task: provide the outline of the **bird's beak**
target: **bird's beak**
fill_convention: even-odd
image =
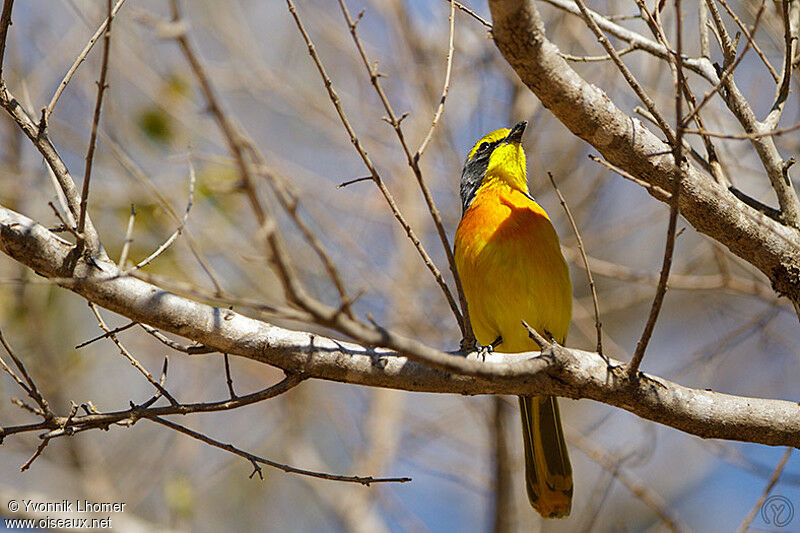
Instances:
[[[506,139],[506,142],[511,143],[521,143],[522,137],[527,125],[527,121],[523,120],[516,124],[511,130]]]

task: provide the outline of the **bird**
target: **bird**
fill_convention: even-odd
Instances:
[[[541,334],[563,345],[571,322],[572,288],[568,266],[560,248],[559,238],[547,213],[533,198],[528,190],[525,152],[521,143],[528,121],[521,121],[512,127],[492,131],[477,142],[467,156],[460,182],[462,214],[454,239],[454,259],[466,301],[471,326],[482,352],[516,353],[542,350],[528,334],[523,321]],[[562,428],[557,400],[554,396],[519,396],[524,450],[526,490],[532,507],[544,518],[564,518],[570,514],[573,490],[572,470]]]

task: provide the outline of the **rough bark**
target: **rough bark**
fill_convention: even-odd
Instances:
[[[402,356],[392,351],[345,342],[308,332],[284,329],[230,310],[202,304],[168,292],[139,279],[121,275],[115,264],[107,260],[98,260],[95,265],[75,267],[73,279],[63,277],[70,269],[72,245],[25,216],[0,206],[0,251],[86,299],[129,318],[170,332],[228,353],[245,357],[317,378],[355,384],[423,392],[521,395],[550,394],[578,399],[587,398],[625,409],[639,416],[701,437],[738,440],[773,445],[800,447],[800,405],[795,402],[734,396],[685,387],[657,377],[645,375],[634,381],[627,380],[621,368],[608,367],[597,354],[558,347],[543,354],[489,354],[485,362],[466,360],[460,356],[428,349],[438,356],[432,360],[426,351],[407,352]],[[459,373],[434,368],[424,363],[441,366],[440,358],[453,361]]]
[[[557,47],[547,39],[542,20],[532,0],[490,0],[495,43],[520,78],[569,130],[599,151],[608,161],[650,184],[669,190],[678,171],[669,146],[657,137],[637,119],[621,111],[602,90],[586,81],[559,55]],[[797,231],[767,217],[740,201],[731,193],[694,167],[690,166],[680,185],[680,213],[696,229],[726,246],[730,251],[755,266],[769,278],[776,293],[800,302],[800,237]]]

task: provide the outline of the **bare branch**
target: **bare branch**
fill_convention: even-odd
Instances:
[[[3,336],[2,331],[0,331],[0,343],[11,358],[23,377],[25,382],[17,376],[1,357],[0,364],[5,372],[9,374],[17,383],[39,406],[46,420],[50,420],[53,414],[46,399],[43,397],[34,381],[28,373],[22,361],[17,357],[12,349]],[[0,435],[0,443],[3,438]]]
[[[670,51],[662,45],[635,32],[613,22],[594,11],[587,9],[589,15],[602,30],[634,47],[661,59],[669,60]],[[685,58],[685,66],[714,84],[717,79],[713,66],[710,61],[705,58]],[[545,2],[571,14],[582,17],[581,11],[572,0],[542,0]]]
[[[568,434],[569,444],[575,446],[600,466],[608,471],[638,499],[652,510],[671,532],[688,531],[688,527],[676,517],[667,502],[646,483],[630,475],[610,454],[582,435],[572,430]]]
[[[726,0],[718,0],[728,14],[735,22],[750,43],[754,50],[762,61],[776,83],[780,80],[779,75],[769,61],[764,53],[754,39],[751,33],[735,12],[730,7]],[[701,0],[699,4],[703,9],[706,5],[705,0]],[[711,57],[707,55],[706,57]]]
[[[601,324],[599,307],[596,289],[580,232],[564,197],[558,187],[551,172],[547,172],[549,179],[559,198],[561,204],[564,209],[577,240],[578,248],[583,261],[585,270],[587,274],[588,281],[592,298],[595,316],[595,325],[597,333],[596,350],[598,354],[603,355],[602,342],[602,324]]]
[[[490,7],[494,20],[494,36],[497,46],[522,80],[570,131],[596,148],[610,164],[650,184],[668,191],[678,170],[669,147],[659,140],[640,122],[624,113],[599,89],[582,79],[567,62],[558,55],[558,49],[546,38],[543,23],[533,1],[491,0]],[[800,285],[794,272],[800,261],[800,242],[794,230],[781,225],[742,203],[723,187],[689,165],[681,182],[680,211],[687,221],[699,231],[710,236],[759,269],[770,279],[776,292],[796,300],[800,297]],[[663,200],[663,196],[653,194],[658,199]]]
[[[457,321],[462,334],[462,344],[466,347],[472,347],[475,343],[466,302],[450,244],[440,214],[422,174],[419,164],[419,159],[422,153],[421,149],[412,154],[402,130],[402,117],[397,117],[382,87],[377,67],[372,65],[357,33],[357,22],[351,17],[344,0],[338,1],[361,59],[370,76],[370,80],[378,95],[388,116],[388,121],[394,130],[422,193],[446,255],[451,272],[455,280],[460,306],[460,310],[442,276],[401,214],[398,209],[357,138],[354,131],[347,121],[338,98],[309,37],[291,1],[287,0],[289,8],[315,62],[333,103],[354,145],[361,156],[396,217],[403,227],[441,288]],[[448,86],[450,62],[448,62],[448,72],[445,83],[445,92]],[[454,23],[451,5],[451,29]],[[452,31],[450,39],[452,53]],[[443,107],[444,96],[440,102]]]
[[[629,379],[635,379],[661,309],[666,292],[673,255],[676,236],[676,227],[679,210],[679,199],[681,182],[685,174],[684,168],[686,164],[683,154],[683,133],[684,125],[681,118],[683,114],[683,89],[686,83],[683,78],[682,49],[682,21],[680,5],[680,0],[675,0],[675,9],[677,50],[674,56],[674,62],[669,63],[673,66],[674,82],[676,129],[676,135],[672,145],[673,156],[679,171],[673,175],[670,203],[670,211],[665,249],[658,283],[649,316],[632,358],[626,370]],[[641,3],[642,10],[647,8]]]
[[[12,24],[11,17],[13,5],[13,0],[4,0],[2,11],[0,15],[0,79],[2,79],[3,66],[9,26]]]
[[[104,33],[110,23],[112,17],[116,15],[125,0],[118,0],[111,12],[111,18],[107,17],[90,39],[87,44],[78,56],[67,72],[54,94],[44,112],[44,117],[46,121],[52,113],[55,106],[63,91],[96,42]]]
[[[132,241],[132,236],[136,214],[134,205],[131,203],[131,212],[127,226],[119,261],[118,264],[124,270],[128,267],[126,266],[129,252]]]
[[[793,67],[793,59],[797,45],[797,26],[798,22],[790,20],[790,0],[782,0],[781,5],[781,17],[783,22],[784,32],[784,61],[780,81],[777,86],[775,100],[769,113],[764,122],[764,126],[767,130],[771,130],[776,127],[782,115],[785,103],[789,93],[791,78]]]
[[[350,335],[364,342],[360,345],[333,340],[312,333],[293,331],[245,317],[233,311],[203,305],[169,293],[132,277],[120,277],[115,265],[105,259],[84,276],[60,281],[69,290],[124,316],[194,340],[219,351],[254,359],[311,377],[358,384],[419,391],[471,394],[557,395],[575,398],[589,398],[623,408],[637,415],[704,438],[732,439],[773,445],[800,446],[800,406],[795,402],[730,396],[707,390],[692,389],[643,373],[635,383],[627,379],[618,361],[612,360],[610,368],[598,354],[556,346],[541,338],[547,348],[543,354],[488,354],[486,363],[479,361],[476,355],[466,358],[432,349],[417,341],[384,330],[363,328],[344,322]],[[47,276],[56,276],[71,247],[30,219],[0,207],[0,251]],[[154,416],[181,412],[179,407],[154,408]],[[113,423],[131,416],[120,414],[103,420]],[[365,345],[392,347],[395,351],[369,348]]]
[[[96,318],[101,329],[103,330],[119,349],[121,354],[155,387],[159,393],[165,397],[172,405],[178,405],[179,403],[163,386],[160,382],[156,380],[148,370],[144,368],[139,361],[135,359],[132,355],[117,338],[116,333],[108,327],[100,314],[96,305],[90,302],[89,306]]]
[[[195,170],[190,160],[189,165],[189,189],[187,203],[183,216],[180,220],[179,225],[166,241],[160,245],[157,249],[146,258],[136,264],[129,269],[125,269],[125,266],[120,262],[120,266],[126,273],[143,268],[149,264],[170,247],[177,238],[184,230],[193,204],[196,179]],[[132,228],[132,216],[129,220],[129,228]]]
[[[759,498],[742,523],[737,531],[739,533],[744,533],[748,530],[750,525],[760,509],[764,504],[768,495],[777,483],[784,468],[792,452],[792,448],[787,448],[787,449],[779,462],[776,466],[762,494]]]
[[[450,2],[449,27],[449,39],[448,50],[446,58],[446,71],[444,83],[439,104],[434,114],[431,125],[425,137],[414,155],[415,160],[419,159],[427,146],[432,137],[437,124],[443,112],[445,103],[450,85],[454,48],[454,16],[455,2],[452,0]]]
[[[587,25],[595,35],[629,85],[654,118],[670,144],[675,144],[675,134],[662,115],[651,98],[645,91],[621,59],[616,51],[603,33],[597,22],[591,15],[583,0],[574,0]]]
[[[9,91],[2,79],[0,79],[0,106],[6,111],[41,154],[54,175],[65,197],[69,210],[68,217],[72,217],[77,221],[80,210],[80,197],[74,181],[63,161],[50,141],[46,131],[41,131],[38,125],[34,122],[14,96]],[[88,246],[92,250],[101,250],[101,256],[106,253],[102,251],[99,238],[88,214],[86,214],[84,237]]]
[[[476,20],[484,26],[491,31],[492,27],[490,23],[481,17],[474,11],[467,7],[461,3],[454,0],[444,0],[453,3],[457,8]]]
[[[264,464],[281,470],[285,472],[322,479],[342,482],[355,483],[367,486],[376,483],[404,483],[412,480],[408,477],[383,478],[368,476],[349,476],[332,474],[302,469],[273,461],[241,450],[229,444],[222,443],[193,430],[159,417],[151,417],[152,421],[189,436],[210,445],[227,451],[244,458],[255,464]],[[257,468],[254,472],[260,472]]]

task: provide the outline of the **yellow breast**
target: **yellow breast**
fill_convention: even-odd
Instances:
[[[478,343],[486,346],[502,336],[503,342],[496,349],[502,352],[517,352],[539,350],[538,346],[528,335],[520,321],[524,320],[542,334],[549,334],[560,343],[565,343],[571,317],[571,284],[568,267],[561,252],[558,237],[545,211],[527,195],[497,180],[481,187],[463,216],[456,233],[454,247],[456,264],[466,297],[471,321]]]

